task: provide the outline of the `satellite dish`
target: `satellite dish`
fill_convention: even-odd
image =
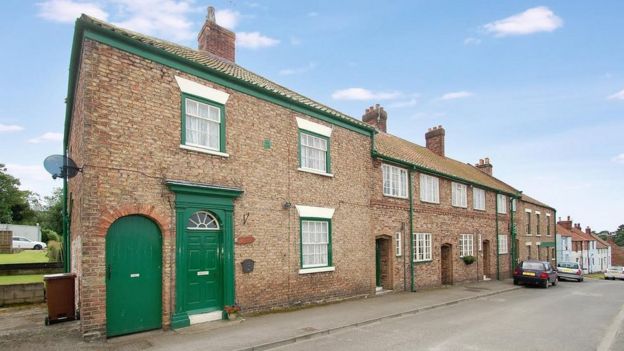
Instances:
[[[52,155],[47,157],[44,161],[44,168],[51,174],[53,179],[60,178],[71,178],[77,175],[77,173],[82,171],[71,158],[61,155]]]

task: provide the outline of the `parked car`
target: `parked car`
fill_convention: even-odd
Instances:
[[[604,275],[604,279],[609,279],[613,280],[618,279],[624,279],[624,267],[620,266],[613,266],[608,268]]]
[[[529,260],[525,261],[521,261],[513,272],[513,281],[514,285],[523,284],[539,285],[547,289],[549,285],[555,286],[557,283],[557,272],[553,268],[549,262],[546,262],[534,260]]]
[[[578,262],[559,262],[557,265],[557,273],[558,279],[575,280],[579,282],[583,282],[583,272],[580,268]]]
[[[40,250],[46,248],[47,246],[45,243],[37,241],[33,241],[27,238],[16,236],[15,235],[12,239],[12,247],[14,248],[27,249],[31,249]]]

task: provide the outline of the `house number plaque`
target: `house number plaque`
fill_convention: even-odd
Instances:
[[[255,262],[251,259],[246,259],[241,262],[241,264],[243,273],[249,273],[253,271]]]

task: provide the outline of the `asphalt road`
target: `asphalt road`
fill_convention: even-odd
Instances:
[[[560,282],[557,286],[546,289],[528,287],[508,293],[488,297],[351,329],[282,347],[277,350],[498,350],[563,350],[567,351],[578,350],[624,351],[624,281],[587,280],[581,283],[571,282]]]

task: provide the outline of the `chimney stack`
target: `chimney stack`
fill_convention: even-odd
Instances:
[[[436,127],[430,128],[425,135],[426,143],[426,147],[433,152],[440,156],[445,157],[445,132],[444,128],[440,125]]]
[[[586,234],[591,235],[592,233],[591,229],[588,225],[585,230]]]
[[[478,163],[474,166],[483,172],[491,176],[492,176],[493,172],[493,166],[490,162],[490,160],[487,156],[485,159],[480,159]]]
[[[561,219],[556,223],[567,229],[570,230],[572,229],[572,221],[570,217],[571,216],[567,216],[567,220],[565,221],[561,221]]]
[[[214,7],[210,6],[208,9],[206,20],[199,34],[198,38],[199,50],[210,53],[214,55],[229,61],[235,62],[235,33],[225,28],[220,26],[216,23]]]
[[[367,123],[371,125],[384,132],[387,132],[387,113],[378,103],[374,107],[372,106],[366,109],[362,117],[363,122]]]

